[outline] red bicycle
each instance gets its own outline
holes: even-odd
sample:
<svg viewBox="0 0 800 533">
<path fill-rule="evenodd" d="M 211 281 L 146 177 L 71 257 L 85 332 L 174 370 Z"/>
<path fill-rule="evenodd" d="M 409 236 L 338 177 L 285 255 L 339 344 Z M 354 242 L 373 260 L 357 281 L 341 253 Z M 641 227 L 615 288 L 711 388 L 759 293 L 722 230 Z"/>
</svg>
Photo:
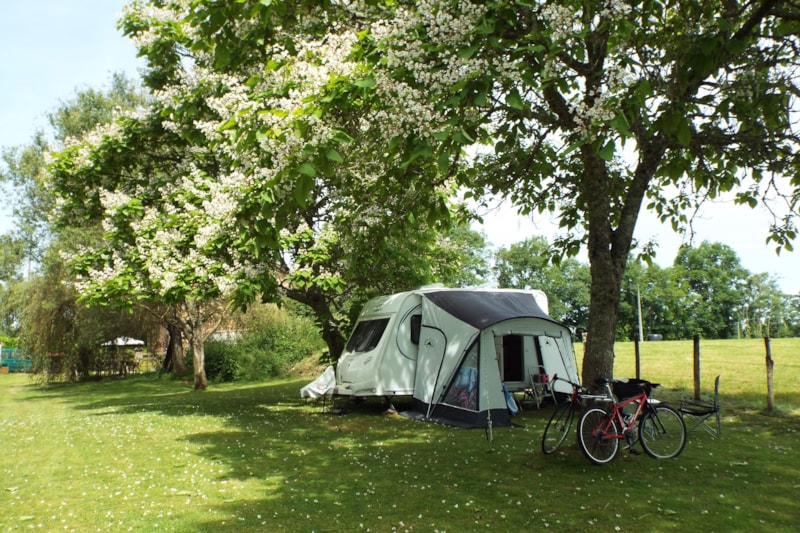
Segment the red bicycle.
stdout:
<svg viewBox="0 0 800 533">
<path fill-rule="evenodd" d="M 684 449 L 686 442 L 686 430 L 682 417 L 674 408 L 649 397 L 652 390 L 660 385 L 643 380 L 626 380 L 601 379 L 597 383 L 604 386 L 608 394 L 608 398 L 601 398 L 596 401 L 610 403 L 609 409 L 598 406 L 592 406 L 583 411 L 578 422 L 578 439 L 581 450 L 592 463 L 600 465 L 610 462 L 616 455 L 623 439 L 631 449 L 638 439 L 647 454 L 652 458 L 664 459 L 677 457 Z"/>
</svg>

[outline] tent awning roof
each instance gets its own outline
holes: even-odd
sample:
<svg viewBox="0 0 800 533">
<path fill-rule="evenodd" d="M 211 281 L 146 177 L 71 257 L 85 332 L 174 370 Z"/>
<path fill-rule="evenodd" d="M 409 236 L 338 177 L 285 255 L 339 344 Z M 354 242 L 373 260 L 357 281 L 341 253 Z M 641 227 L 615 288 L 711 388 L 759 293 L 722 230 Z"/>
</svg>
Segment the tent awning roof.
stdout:
<svg viewBox="0 0 800 533">
<path fill-rule="evenodd" d="M 422 296 L 455 317 L 481 330 L 503 321 L 516 318 L 540 318 L 557 324 L 559 323 L 546 314 L 537 303 L 532 294 L 522 291 L 447 290 L 443 291 L 424 292 Z"/>
</svg>

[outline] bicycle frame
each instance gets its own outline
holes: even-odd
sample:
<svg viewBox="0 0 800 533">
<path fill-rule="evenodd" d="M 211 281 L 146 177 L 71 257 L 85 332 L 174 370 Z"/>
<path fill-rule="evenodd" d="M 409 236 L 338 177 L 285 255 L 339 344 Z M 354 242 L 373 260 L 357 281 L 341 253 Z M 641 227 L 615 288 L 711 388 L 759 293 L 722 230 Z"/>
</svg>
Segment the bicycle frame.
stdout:
<svg viewBox="0 0 800 533">
<path fill-rule="evenodd" d="M 633 430 L 638 422 L 645 406 L 648 405 L 648 395 L 643 391 L 634 396 L 621 401 L 614 401 L 613 396 L 604 400 L 611 403 L 611 410 L 608 417 L 593 431 L 593 436 L 600 434 L 603 438 L 626 439 L 633 434 Z M 627 422 L 622 409 L 634 403 L 638 403 L 635 411 Z M 620 430 L 619 434 L 609 430 L 614 427 L 612 422 L 616 422 Z M 610 385 L 607 385 L 610 394 Z"/>
<path fill-rule="evenodd" d="M 660 385 L 636 379 L 638 392 L 619 401 L 610 384 L 627 383 L 613 380 L 602 380 L 609 396 L 598 401 L 605 403 L 611 403 L 611 407 L 590 406 L 582 413 L 579 420 L 578 441 L 582 451 L 590 461 L 598 465 L 604 464 L 613 459 L 619 448 L 619 441 L 624 439 L 632 453 L 637 453 L 632 448 L 638 441 L 648 456 L 657 459 L 675 458 L 682 452 L 686 442 L 686 427 L 678 411 L 666 404 L 649 398 L 649 391 Z M 626 396 L 633 391 L 628 387 L 620 387 L 620 393 Z M 623 410 L 633 404 L 636 408 L 629 414 Z"/>
</svg>

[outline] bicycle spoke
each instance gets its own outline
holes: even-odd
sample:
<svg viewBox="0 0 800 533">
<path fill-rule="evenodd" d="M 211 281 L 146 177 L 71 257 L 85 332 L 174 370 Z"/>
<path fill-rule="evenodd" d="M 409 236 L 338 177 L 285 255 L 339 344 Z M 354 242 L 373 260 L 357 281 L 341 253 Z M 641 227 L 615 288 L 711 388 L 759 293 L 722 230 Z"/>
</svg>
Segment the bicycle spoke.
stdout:
<svg viewBox="0 0 800 533">
<path fill-rule="evenodd" d="M 584 411 L 579 420 L 578 427 L 578 438 L 581 449 L 585 456 L 592 462 L 596 464 L 604 464 L 610 461 L 616 456 L 619 446 L 619 439 L 614 436 L 618 433 L 617 425 L 613 419 L 609 419 L 609 414 L 603 409 L 596 407 L 591 407 Z"/>
<path fill-rule="evenodd" d="M 643 448 L 647 454 L 656 459 L 676 458 L 683 450 L 686 442 L 686 429 L 680 414 L 671 407 L 664 405 L 659 405 L 646 413 L 640 421 L 639 430 L 639 437 Z"/>
<path fill-rule="evenodd" d="M 565 402 L 558 406 L 551 417 L 545 429 L 542 439 L 542 449 L 543 453 L 548 454 L 552 453 L 558 449 L 565 440 L 571 428 L 574 415 L 574 408 L 570 402 Z"/>
</svg>

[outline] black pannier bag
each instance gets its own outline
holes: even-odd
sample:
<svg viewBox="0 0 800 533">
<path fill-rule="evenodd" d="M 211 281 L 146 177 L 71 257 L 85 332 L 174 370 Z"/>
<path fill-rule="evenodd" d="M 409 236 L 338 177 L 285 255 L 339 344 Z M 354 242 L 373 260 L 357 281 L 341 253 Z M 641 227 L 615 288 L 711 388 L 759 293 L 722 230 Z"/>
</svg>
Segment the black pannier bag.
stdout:
<svg viewBox="0 0 800 533">
<path fill-rule="evenodd" d="M 620 380 L 612 383 L 612 389 L 618 400 L 621 400 L 633 397 L 643 391 L 649 396 L 650 396 L 652 389 L 652 385 L 650 381 L 642 380 L 630 378 L 625 381 Z"/>
</svg>

